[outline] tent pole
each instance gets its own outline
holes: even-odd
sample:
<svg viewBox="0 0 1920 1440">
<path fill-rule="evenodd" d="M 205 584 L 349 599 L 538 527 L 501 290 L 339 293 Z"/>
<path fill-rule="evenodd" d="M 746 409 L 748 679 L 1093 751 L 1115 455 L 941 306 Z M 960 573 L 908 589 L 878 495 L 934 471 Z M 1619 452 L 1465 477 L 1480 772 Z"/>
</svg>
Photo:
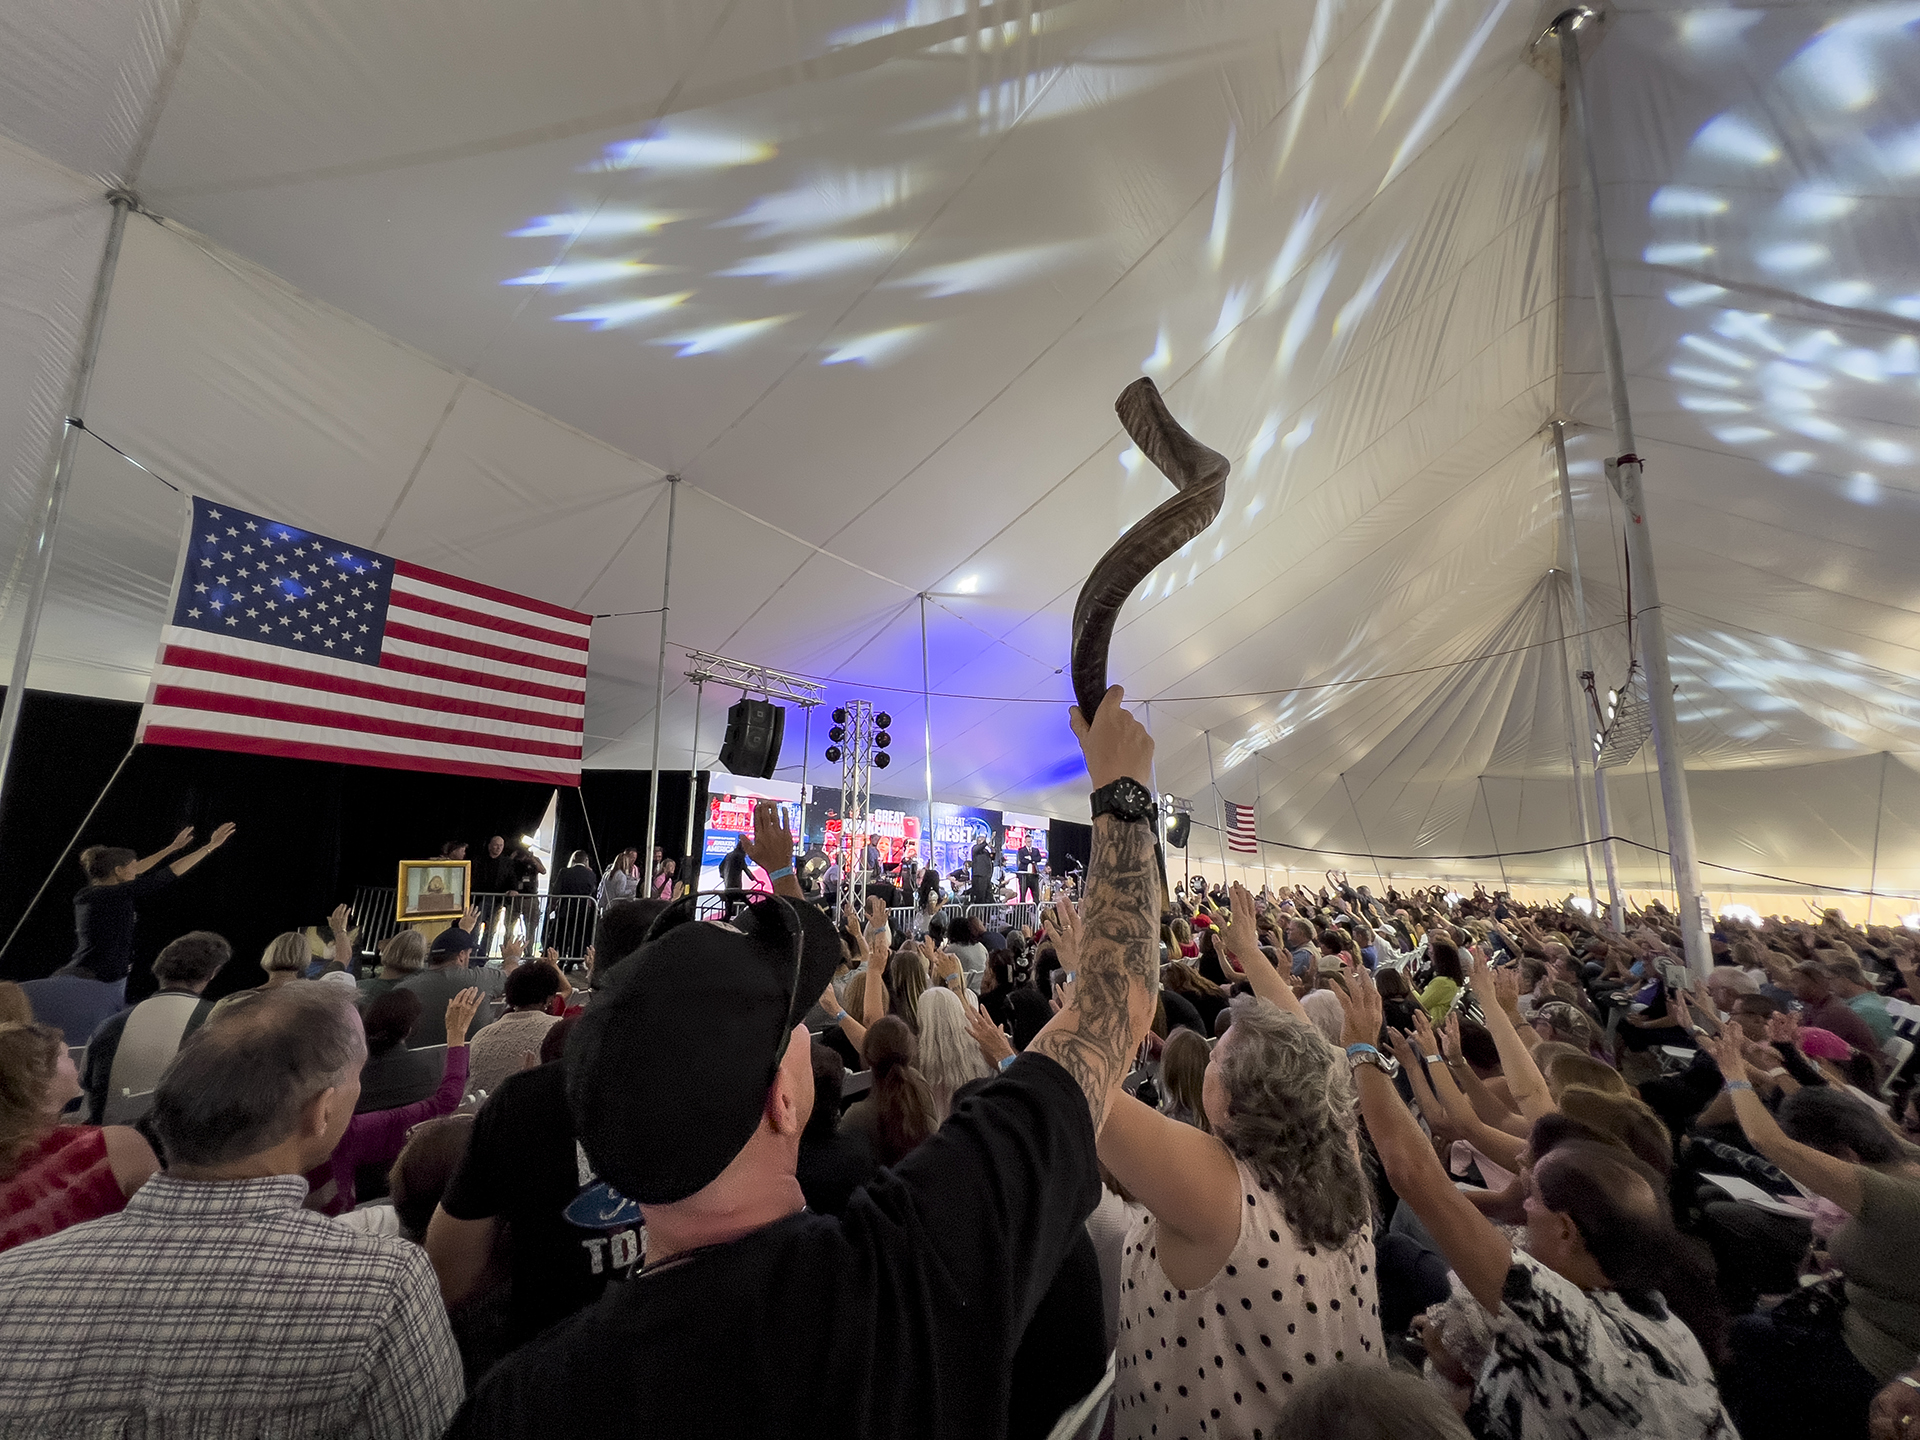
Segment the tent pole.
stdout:
<svg viewBox="0 0 1920 1440">
<path fill-rule="evenodd" d="M 696 891 L 699 887 L 700 858 L 693 851 L 698 804 L 698 746 L 701 703 L 703 696 L 703 681 L 695 679 L 696 701 L 692 745 L 689 768 L 689 796 L 685 843 L 684 847 L 687 860 L 693 871 L 691 883 Z"/>
<path fill-rule="evenodd" d="M 1215 796 L 1217 821 L 1219 826 L 1217 833 L 1221 862 L 1223 887 L 1227 882 L 1227 855 L 1223 800 L 1215 779 L 1210 735 L 1210 731 L 1203 731 L 1209 775 L 1209 784 Z"/>
<path fill-rule="evenodd" d="M 1256 845 L 1262 871 L 1262 894 L 1266 893 L 1270 886 L 1267 862 L 1264 853 L 1264 843 L 1258 833 L 1259 818 L 1261 810 L 1260 753 L 1257 749 L 1252 756 L 1255 766 L 1255 783 L 1256 797 L 1254 811 L 1254 826 Z"/>
<path fill-rule="evenodd" d="M 1563 533 L 1566 545 L 1575 615 L 1575 625 L 1580 637 L 1583 675 L 1593 675 L 1592 640 L 1588 628 L 1575 531 L 1570 479 L 1566 457 L 1563 422 L 1555 421 L 1553 425 L 1555 449 L 1561 498 Z M 1597 762 L 1594 767 L 1595 815 L 1609 892 L 1609 916 L 1612 929 L 1619 934 L 1625 934 L 1623 905 L 1618 881 L 1605 776 Z M 1577 685 L 1574 699 L 1575 713 L 1579 713 L 1584 687 Z"/>
<path fill-rule="evenodd" d="M 78 438 L 84 427 L 84 415 L 103 331 L 106 312 L 129 210 L 137 203 L 131 194 L 116 190 L 107 196 L 112 211 L 85 323 L 79 357 L 69 385 L 64 426 L 57 455 L 37 498 L 38 525 L 31 556 L 32 574 L 8 688 L 0 708 L 0 803 L 4 802 L 13 749 L 17 739 L 38 632 L 50 587 L 54 548 L 64 502 L 71 485 Z"/>
<path fill-rule="evenodd" d="M 1876 799 L 1876 810 L 1866 924 L 1871 926 L 1877 879 L 1877 869 L 1883 811 L 1885 782 L 1890 753 L 1883 750 Z"/>
<path fill-rule="evenodd" d="M 1559 38 L 1563 79 L 1574 132 L 1575 161 L 1587 210 L 1587 234 L 1617 452 L 1609 471 L 1627 514 L 1627 545 L 1639 592 L 1638 624 L 1640 657 L 1647 676 L 1652 724 L 1680 923 L 1687 962 L 1696 975 L 1704 976 L 1712 966 L 1709 932 L 1712 922 L 1700 880 L 1687 781 L 1679 742 L 1666 628 L 1659 595 L 1642 483 L 1642 460 L 1636 455 L 1622 350 L 1605 250 L 1590 118 L 1583 82 L 1577 29 L 1592 12 L 1574 8 L 1557 17 L 1553 27 Z"/>
<path fill-rule="evenodd" d="M 933 816 L 933 784 L 931 760 L 932 736 L 930 697 L 930 655 L 926 612 L 927 596 L 923 591 L 919 599 L 923 670 L 924 780 L 927 821 L 923 838 L 921 864 L 927 866 L 932 864 L 934 823 Z"/>
<path fill-rule="evenodd" d="M 671 580 L 679 477 L 670 473 L 666 478 L 669 485 L 669 509 L 660 616 L 651 768 L 650 772 L 645 857 L 644 863 L 649 879 L 649 898 L 653 893 L 653 854 L 656 843 L 660 764 L 660 754 Z"/>
<path fill-rule="evenodd" d="M 1578 710 L 1580 691 L 1577 684 L 1574 691 L 1574 706 L 1568 712 L 1567 726 L 1570 758 L 1587 891 L 1590 905 L 1597 915 L 1597 897 L 1591 860 L 1591 834 L 1580 769 Z M 1557 586 L 1554 592 L 1554 607 L 1559 636 L 1559 648 L 1563 671 L 1570 677 L 1572 673 L 1567 654 L 1565 616 Z"/>
</svg>

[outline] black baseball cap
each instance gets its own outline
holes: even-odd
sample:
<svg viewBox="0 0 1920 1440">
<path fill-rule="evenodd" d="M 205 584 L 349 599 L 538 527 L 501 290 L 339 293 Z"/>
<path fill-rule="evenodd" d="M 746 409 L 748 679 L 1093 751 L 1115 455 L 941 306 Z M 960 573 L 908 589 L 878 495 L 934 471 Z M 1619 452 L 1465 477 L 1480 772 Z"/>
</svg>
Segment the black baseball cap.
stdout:
<svg viewBox="0 0 1920 1440">
<path fill-rule="evenodd" d="M 694 920 L 690 903 L 678 903 L 658 920 L 646 943 L 620 967 L 606 993 L 598 992 L 566 1045 L 567 1094 L 578 1137 L 599 1176 L 641 1205 L 674 1203 L 695 1194 L 719 1176 L 751 1138 L 760 1123 L 773 1074 L 791 1033 L 817 1001 L 842 958 L 833 923 L 815 906 L 775 897 L 752 903 L 729 922 Z"/>
<path fill-rule="evenodd" d="M 432 940 L 429 950 L 430 957 L 464 953 L 474 949 L 474 937 L 468 932 L 456 926 L 450 926 Z"/>
</svg>

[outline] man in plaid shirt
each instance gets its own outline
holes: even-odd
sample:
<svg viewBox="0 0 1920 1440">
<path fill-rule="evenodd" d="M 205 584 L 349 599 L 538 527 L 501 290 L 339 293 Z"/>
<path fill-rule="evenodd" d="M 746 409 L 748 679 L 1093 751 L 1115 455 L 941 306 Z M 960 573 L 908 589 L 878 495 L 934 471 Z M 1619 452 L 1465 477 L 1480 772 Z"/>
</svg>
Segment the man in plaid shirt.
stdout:
<svg viewBox="0 0 1920 1440">
<path fill-rule="evenodd" d="M 412 1437 L 439 1435 L 463 1398 L 463 1370 L 425 1252 L 404 1242 L 361 1235 L 303 1207 L 306 1174 L 330 1155 L 353 1113 L 366 1046 L 350 990 L 303 984 L 251 994 L 203 1026 L 171 1062 L 156 1092 L 153 1115 L 170 1167 L 135 1193 L 122 1212 L 0 1254 L 0 1438 L 162 1434 L 174 1437 Z"/>
</svg>

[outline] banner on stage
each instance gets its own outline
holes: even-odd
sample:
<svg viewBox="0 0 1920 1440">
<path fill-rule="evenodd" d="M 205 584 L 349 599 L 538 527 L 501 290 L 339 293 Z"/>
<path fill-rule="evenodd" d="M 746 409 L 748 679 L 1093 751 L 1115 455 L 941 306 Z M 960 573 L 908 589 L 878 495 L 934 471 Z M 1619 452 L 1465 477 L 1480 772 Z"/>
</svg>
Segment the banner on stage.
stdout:
<svg viewBox="0 0 1920 1440">
<path fill-rule="evenodd" d="M 173 596 L 136 737 L 139 742 L 572 786 L 579 785 L 591 616 L 335 540 L 311 531 L 194 497 Z"/>
<path fill-rule="evenodd" d="M 806 794 L 799 783 L 728 776 L 728 791 L 708 791 L 698 886 L 704 892 L 722 887 L 720 864 L 741 840 L 751 841 L 753 830 L 752 810 L 755 800 L 772 799 L 787 807 L 788 825 L 799 853 Z M 751 879 L 760 879 L 757 869 Z"/>
</svg>

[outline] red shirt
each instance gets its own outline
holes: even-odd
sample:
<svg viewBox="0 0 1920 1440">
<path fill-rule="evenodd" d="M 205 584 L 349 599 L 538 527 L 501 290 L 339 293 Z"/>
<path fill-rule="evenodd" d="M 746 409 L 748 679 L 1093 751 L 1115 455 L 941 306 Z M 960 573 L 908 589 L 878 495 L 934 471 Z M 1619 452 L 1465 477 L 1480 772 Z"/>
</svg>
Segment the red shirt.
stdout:
<svg viewBox="0 0 1920 1440">
<path fill-rule="evenodd" d="M 11 1177 L 0 1181 L 0 1252 L 55 1233 L 76 1224 L 121 1211 L 126 1201 L 108 1158 L 103 1129 L 95 1126 L 59 1126 L 21 1155 Z"/>
</svg>

